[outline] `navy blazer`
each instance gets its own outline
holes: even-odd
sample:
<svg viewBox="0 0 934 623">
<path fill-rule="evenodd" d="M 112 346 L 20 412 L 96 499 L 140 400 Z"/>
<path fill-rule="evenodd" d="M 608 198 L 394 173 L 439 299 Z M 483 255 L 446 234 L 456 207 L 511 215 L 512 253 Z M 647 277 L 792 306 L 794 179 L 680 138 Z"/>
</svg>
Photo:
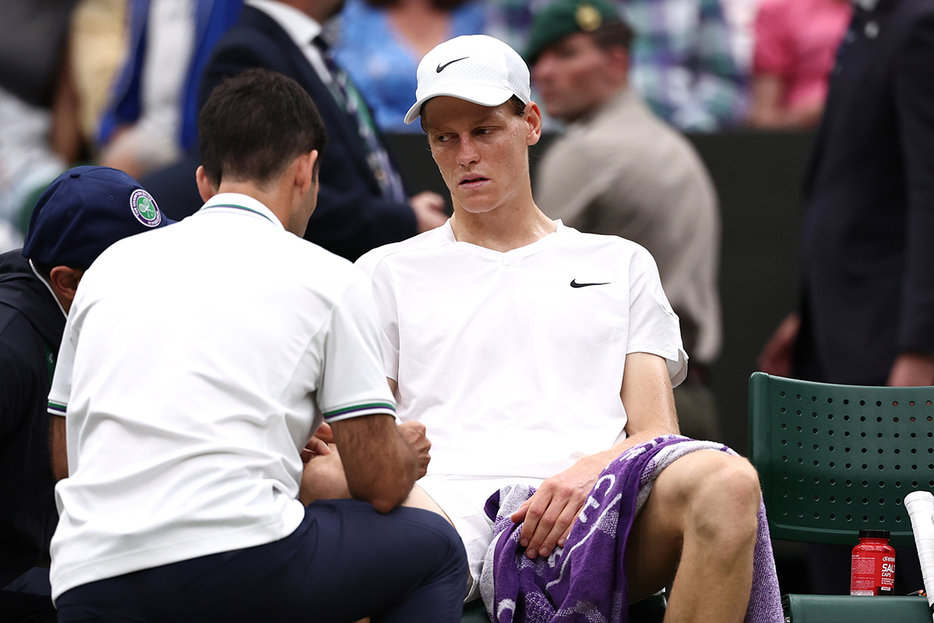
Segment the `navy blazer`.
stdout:
<svg viewBox="0 0 934 623">
<path fill-rule="evenodd" d="M 294 79 L 311 95 L 323 119 L 328 135 L 328 145 L 321 157 L 320 186 L 317 207 L 309 222 L 304 238 L 352 261 L 374 247 L 408 238 L 418 232 L 415 215 L 409 204 L 401 204 L 384 198 L 379 185 L 367 162 L 364 144 L 358 133 L 356 123 L 335 100 L 305 56 L 288 35 L 274 20 L 260 10 L 247 5 L 243 7 L 239 22 L 221 38 L 207 62 L 201 81 L 198 110 L 203 106 L 214 87 L 221 83 L 225 77 L 236 75 L 250 68 L 261 67 L 276 71 Z M 159 198 L 158 189 L 165 185 L 153 179 L 151 192 Z M 176 214 L 168 198 L 163 207 L 167 214 Z M 197 156 L 191 155 L 187 167 Z"/>
<path fill-rule="evenodd" d="M 898 353 L 909 351 L 934 353 L 934 0 L 857 0 L 850 29 L 838 53 L 823 121 L 819 129 L 805 187 L 805 218 L 802 245 L 803 326 L 797 347 L 796 368 L 801 377 L 830 382 L 883 385 Z"/>
</svg>

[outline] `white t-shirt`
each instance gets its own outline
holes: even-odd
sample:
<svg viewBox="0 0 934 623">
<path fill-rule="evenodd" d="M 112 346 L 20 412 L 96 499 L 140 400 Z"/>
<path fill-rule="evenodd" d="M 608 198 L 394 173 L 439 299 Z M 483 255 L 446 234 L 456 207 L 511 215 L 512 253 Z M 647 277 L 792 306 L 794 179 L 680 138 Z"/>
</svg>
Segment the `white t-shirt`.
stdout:
<svg viewBox="0 0 934 623">
<path fill-rule="evenodd" d="M 620 396 L 626 354 L 645 351 L 665 358 L 675 386 L 686 376 L 686 355 L 682 347 L 678 321 L 664 294 L 654 260 L 642 246 L 617 237 L 581 233 L 557 221 L 557 230 L 532 244 L 503 253 L 455 240 L 450 223 L 411 239 L 376 249 L 358 260 L 358 265 L 370 274 L 381 321 L 386 375 L 398 382 L 399 418 L 424 422 L 433 448 L 427 476 L 418 483 L 450 518 L 465 544 L 472 579 L 479 578 L 484 557 L 492 539 L 492 522 L 483 513 L 487 496 L 510 483 L 541 485 L 541 481 L 566 469 L 583 456 L 601 451 L 624 439 L 627 417 Z M 467 600 L 477 597 L 478 584 L 471 581 Z"/>
<path fill-rule="evenodd" d="M 368 414 L 394 414 L 393 401 L 382 370 L 376 314 L 366 277 L 346 261 L 285 231 L 278 219 L 261 203 L 240 194 L 214 196 L 200 212 L 178 224 L 122 240 L 103 253 L 85 275 L 71 309 L 50 396 L 50 414 L 66 416 L 69 476 L 55 487 L 61 519 L 51 545 L 53 599 L 71 588 L 92 581 L 219 552 L 270 543 L 292 533 L 305 513 L 297 497 L 302 470 L 300 451 L 323 418 L 332 421 Z"/>
<path fill-rule="evenodd" d="M 450 223 L 414 238 L 375 249 L 357 262 L 370 275 L 383 329 L 385 373 L 399 384 L 397 413 L 402 421 L 415 419 L 425 424 L 433 446 L 429 475 L 447 475 L 546 478 L 565 470 L 582 456 L 602 451 L 625 438 L 626 413 L 619 396 L 627 353 L 648 352 L 666 358 L 674 385 L 686 375 L 686 357 L 681 344 L 678 320 L 665 297 L 654 261 L 643 247 L 618 237 L 583 234 L 558 222 L 557 231 L 531 244 L 504 253 L 455 240 Z"/>
</svg>

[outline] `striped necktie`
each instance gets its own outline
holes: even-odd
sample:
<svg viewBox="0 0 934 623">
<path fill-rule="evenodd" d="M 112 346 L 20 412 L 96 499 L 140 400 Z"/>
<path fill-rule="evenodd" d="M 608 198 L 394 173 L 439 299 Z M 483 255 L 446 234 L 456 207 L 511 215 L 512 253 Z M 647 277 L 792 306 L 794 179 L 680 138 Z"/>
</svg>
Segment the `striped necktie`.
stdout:
<svg viewBox="0 0 934 623">
<path fill-rule="evenodd" d="M 311 41 L 319 51 L 332 79 L 328 83 L 328 87 L 337 102 L 353 120 L 366 149 L 368 163 L 380 186 L 384 198 L 406 204 L 407 198 L 401 178 L 393 166 L 388 153 L 380 139 L 370 111 L 359 92 L 347 74 L 335 61 L 329 45 L 322 36 L 318 35 Z"/>
</svg>

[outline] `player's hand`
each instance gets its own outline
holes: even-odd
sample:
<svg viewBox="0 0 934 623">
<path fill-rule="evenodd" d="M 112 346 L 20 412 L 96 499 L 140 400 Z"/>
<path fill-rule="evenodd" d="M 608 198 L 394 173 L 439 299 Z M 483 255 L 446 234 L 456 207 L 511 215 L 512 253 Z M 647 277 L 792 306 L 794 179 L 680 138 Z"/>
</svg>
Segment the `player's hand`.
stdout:
<svg viewBox="0 0 934 623">
<path fill-rule="evenodd" d="M 319 438 L 317 435 L 311 437 L 301 452 L 301 460 L 305 463 L 318 456 L 323 456 L 331 454 L 332 451 L 327 442 Z"/>
<path fill-rule="evenodd" d="M 523 503 L 510 519 L 515 523 L 524 522 L 520 535 L 520 544 L 526 548 L 526 556 L 531 559 L 550 555 L 556 546 L 563 546 L 572 527 L 599 475 L 600 469 L 595 472 L 582 460 L 563 472 L 546 480 L 533 496 Z"/>
<path fill-rule="evenodd" d="M 409 203 L 416 215 L 417 227 L 419 233 L 424 232 L 444 224 L 448 218 L 444 211 L 445 205 L 443 197 L 436 193 L 429 191 L 424 191 L 410 198 Z"/>
<path fill-rule="evenodd" d="M 320 439 L 326 443 L 331 444 L 335 443 L 333 434 L 331 426 L 326 422 L 322 422 L 317 431 L 315 432 L 314 436 Z"/>
<path fill-rule="evenodd" d="M 418 472 L 417 479 L 423 477 L 427 472 L 427 467 L 430 461 L 430 451 L 431 444 L 426 435 L 426 427 L 421 423 L 413 420 L 399 424 L 398 429 L 406 443 L 412 448 L 417 456 L 418 464 Z"/>
</svg>

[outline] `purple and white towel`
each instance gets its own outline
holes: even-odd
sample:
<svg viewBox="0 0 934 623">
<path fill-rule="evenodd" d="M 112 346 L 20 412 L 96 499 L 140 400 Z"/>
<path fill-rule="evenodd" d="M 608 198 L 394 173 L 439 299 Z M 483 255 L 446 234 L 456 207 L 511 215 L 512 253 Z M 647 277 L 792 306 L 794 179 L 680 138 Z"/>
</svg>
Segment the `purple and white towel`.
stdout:
<svg viewBox="0 0 934 623">
<path fill-rule="evenodd" d="M 547 558 L 528 559 L 519 543 L 521 524 L 514 524 L 509 517 L 536 489 L 522 485 L 510 485 L 493 494 L 486 503 L 486 513 L 494 522 L 494 539 L 487 553 L 480 580 L 480 591 L 491 619 L 496 623 L 627 623 L 629 592 L 623 556 L 634 517 L 647 499 L 655 479 L 664 468 L 678 458 L 693 451 L 711 449 L 736 454 L 725 445 L 677 436 L 665 436 L 630 448 L 601 473 L 563 548 L 558 548 Z M 745 619 L 746 623 L 780 623 L 784 622 L 774 561 L 764 506 L 760 506 L 751 597 Z"/>
</svg>

